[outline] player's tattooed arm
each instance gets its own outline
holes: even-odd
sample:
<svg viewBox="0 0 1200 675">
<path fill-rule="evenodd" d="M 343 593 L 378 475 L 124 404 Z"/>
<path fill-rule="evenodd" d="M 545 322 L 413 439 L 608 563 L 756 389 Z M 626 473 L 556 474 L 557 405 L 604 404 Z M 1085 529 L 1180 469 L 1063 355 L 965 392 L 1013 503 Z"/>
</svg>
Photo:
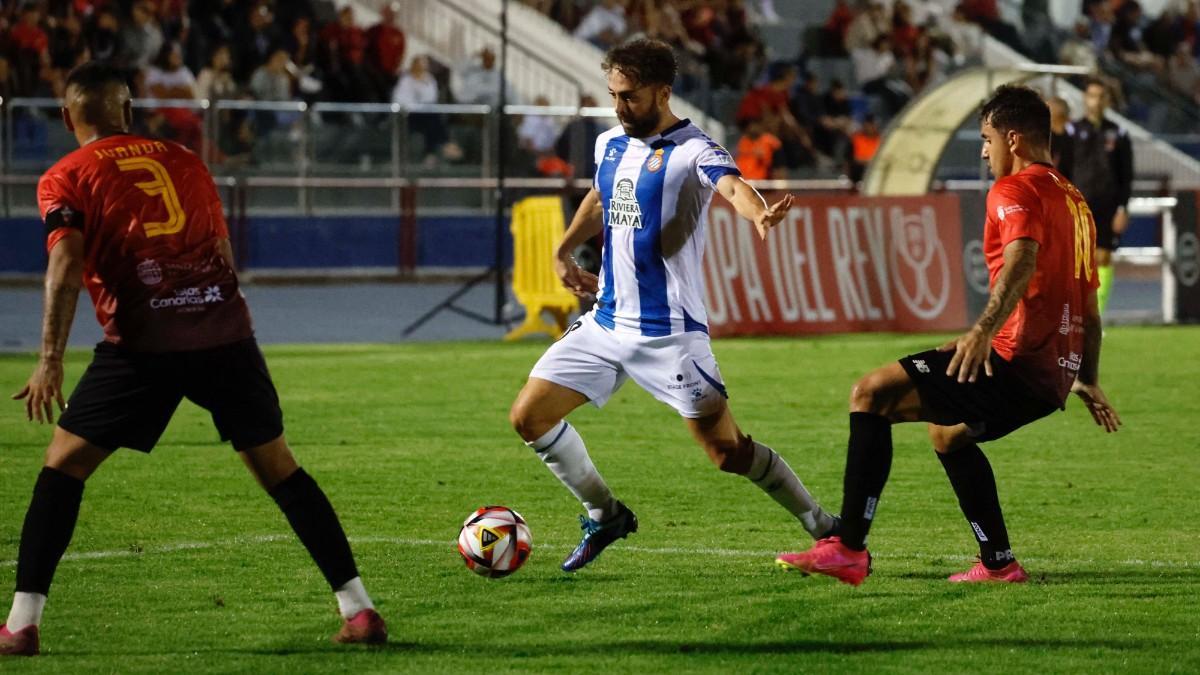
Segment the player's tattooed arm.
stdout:
<svg viewBox="0 0 1200 675">
<path fill-rule="evenodd" d="M 767 232 L 781 221 L 793 204 L 793 197 L 790 193 L 774 204 L 768 206 L 760 193 L 739 176 L 730 174 L 721 177 L 716 186 L 718 191 L 734 208 L 738 214 L 754 223 L 761 238 L 765 239 Z"/>
<path fill-rule="evenodd" d="M 985 308 L 973 327 L 965 334 L 941 347 L 942 351 L 956 351 L 945 373 L 961 382 L 974 382 L 981 366 L 989 377 L 993 374 L 989 359 L 992 340 L 1024 295 L 1035 271 L 1039 244 L 1031 239 L 1021 238 L 1010 242 L 1003 250 L 1004 262 Z"/>
<path fill-rule="evenodd" d="M 1121 423 L 1119 416 L 1108 400 L 1098 381 L 1098 371 L 1102 337 L 1102 323 L 1094 289 L 1085 295 L 1083 318 L 1084 340 L 1082 359 L 1072 390 L 1084 403 L 1097 425 L 1101 426 L 1109 433 L 1117 431 Z"/>
<path fill-rule="evenodd" d="M 23 389 L 12 396 L 16 400 L 24 400 L 27 419 L 53 423 L 54 419 L 53 404 L 57 403 L 60 410 L 66 408 L 62 391 L 63 375 L 63 358 L 82 282 L 84 257 L 83 236 L 78 230 L 72 230 L 51 249 L 45 283 L 45 301 L 41 351 L 38 364 Z"/>
<path fill-rule="evenodd" d="M 565 287 L 578 297 L 593 295 L 598 291 L 598 277 L 578 266 L 572 254 L 577 247 L 600 232 L 603 225 L 602 218 L 603 211 L 599 193 L 594 187 L 585 196 L 557 248 L 555 258 L 555 271 Z"/>
</svg>

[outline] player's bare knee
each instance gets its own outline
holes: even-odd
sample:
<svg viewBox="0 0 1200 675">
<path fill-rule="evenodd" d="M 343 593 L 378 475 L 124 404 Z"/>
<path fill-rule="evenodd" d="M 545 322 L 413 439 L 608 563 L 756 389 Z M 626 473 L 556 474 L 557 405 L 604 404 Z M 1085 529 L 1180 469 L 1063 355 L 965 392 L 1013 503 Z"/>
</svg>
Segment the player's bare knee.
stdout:
<svg viewBox="0 0 1200 675">
<path fill-rule="evenodd" d="M 883 380 L 875 373 L 869 373 L 861 378 L 853 385 L 850 396 L 849 405 L 851 412 L 865 412 L 879 414 L 883 414 L 884 401 L 881 392 L 883 388 Z"/>
<path fill-rule="evenodd" d="M 546 433 L 558 420 L 543 420 L 534 409 L 519 398 L 510 409 L 509 420 L 514 430 L 526 443 L 536 440 Z"/>
</svg>

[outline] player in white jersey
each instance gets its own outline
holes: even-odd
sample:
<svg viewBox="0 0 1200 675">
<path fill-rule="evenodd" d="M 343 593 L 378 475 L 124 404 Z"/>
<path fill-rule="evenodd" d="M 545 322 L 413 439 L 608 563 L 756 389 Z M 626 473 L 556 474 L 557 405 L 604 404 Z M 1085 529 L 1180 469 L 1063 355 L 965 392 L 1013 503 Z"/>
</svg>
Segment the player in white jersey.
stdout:
<svg viewBox="0 0 1200 675">
<path fill-rule="evenodd" d="M 595 148 L 597 168 L 594 184 L 577 211 L 558 248 L 556 271 L 565 286 L 582 297 L 596 294 L 596 308 L 577 321 L 538 361 L 509 414 L 516 431 L 585 507 L 582 541 L 561 565 L 565 571 L 575 571 L 592 561 L 608 544 L 637 530 L 637 518 L 609 489 L 591 461 L 579 433 L 563 418 L 586 401 L 600 408 L 628 377 L 679 413 L 715 465 L 723 471 L 746 476 L 797 518 L 813 538 L 828 536 L 837 526 L 836 518 L 822 511 L 784 460 L 770 448 L 741 433 L 726 403 L 727 396 L 707 334 L 702 262 L 707 208 L 716 190 L 765 237 L 792 205 L 791 195 L 769 207 L 756 190 L 743 181 L 730 155 L 691 123 L 676 117 L 668 107 L 677 65 L 670 47 L 656 40 L 635 40 L 608 51 L 603 67 L 620 125 L 600 135 Z M 604 228 L 602 273 L 594 276 L 578 267 L 570 252 Z"/>
</svg>

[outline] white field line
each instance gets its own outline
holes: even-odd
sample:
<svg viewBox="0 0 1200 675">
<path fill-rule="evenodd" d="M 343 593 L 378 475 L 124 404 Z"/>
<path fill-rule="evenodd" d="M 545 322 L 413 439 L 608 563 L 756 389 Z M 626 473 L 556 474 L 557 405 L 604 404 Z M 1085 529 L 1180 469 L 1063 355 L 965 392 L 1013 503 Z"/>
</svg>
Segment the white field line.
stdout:
<svg viewBox="0 0 1200 675">
<path fill-rule="evenodd" d="M 64 562 L 136 557 L 144 555 L 171 553 L 293 541 L 295 536 L 288 533 L 205 542 L 183 542 L 158 546 L 67 553 L 63 558 Z M 779 551 L 711 548 L 699 547 L 648 547 L 618 543 L 620 549 L 644 554 L 701 556 L 773 558 Z M 1023 557 L 1021 561 L 1033 564 L 1043 563 L 1062 564 L 1076 566 L 1114 564 L 1126 566 L 1160 568 L 1200 568 L 1200 561 L 1133 559 L 1106 561 L 1079 559 Z M 451 540 L 442 540 L 368 536 L 350 538 L 351 543 L 366 544 L 390 544 L 400 546 L 439 546 L 451 551 L 456 544 Z M 973 556 L 936 554 L 885 554 L 872 554 L 879 559 L 914 560 L 942 559 L 949 560 L 972 560 Z M 574 542 L 542 542 L 542 545 L 568 547 Z M 16 560 L 0 560 L 0 567 L 14 567 Z"/>
</svg>

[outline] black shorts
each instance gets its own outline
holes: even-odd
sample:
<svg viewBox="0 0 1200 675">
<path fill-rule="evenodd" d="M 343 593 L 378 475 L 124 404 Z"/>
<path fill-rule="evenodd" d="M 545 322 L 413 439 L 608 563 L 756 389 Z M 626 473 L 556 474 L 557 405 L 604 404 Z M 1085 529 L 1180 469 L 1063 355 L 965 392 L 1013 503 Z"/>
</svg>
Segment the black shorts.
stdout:
<svg viewBox="0 0 1200 675">
<path fill-rule="evenodd" d="M 954 352 L 932 350 L 904 357 L 899 362 L 915 384 L 927 419 L 935 424 L 946 426 L 967 423 L 973 440 L 980 442 L 998 439 L 1021 427 L 1048 415 L 1058 409 L 1058 405 L 1048 402 L 1017 376 L 1012 365 L 994 352 L 989 356 L 994 374 L 989 378 L 981 367 L 975 383 L 959 383 L 955 377 L 947 376 L 946 372 Z"/>
<path fill-rule="evenodd" d="M 1113 222 L 1115 219 L 1116 209 L 1103 208 L 1097 211 L 1092 211 L 1096 229 L 1096 244 L 1097 248 L 1105 249 L 1111 251 L 1115 250 L 1119 247 L 1120 241 L 1120 235 L 1115 233 L 1113 229 Z"/>
<path fill-rule="evenodd" d="M 93 360 L 73 392 L 58 426 L 109 452 L 123 446 L 148 453 L 157 442 L 184 396 L 210 413 L 222 441 L 231 441 L 235 449 L 240 451 L 261 445 L 280 436 L 284 429 L 278 398 L 264 359 L 254 338 L 198 351 L 158 353 L 130 352 L 103 341 L 96 346 Z"/>
</svg>

